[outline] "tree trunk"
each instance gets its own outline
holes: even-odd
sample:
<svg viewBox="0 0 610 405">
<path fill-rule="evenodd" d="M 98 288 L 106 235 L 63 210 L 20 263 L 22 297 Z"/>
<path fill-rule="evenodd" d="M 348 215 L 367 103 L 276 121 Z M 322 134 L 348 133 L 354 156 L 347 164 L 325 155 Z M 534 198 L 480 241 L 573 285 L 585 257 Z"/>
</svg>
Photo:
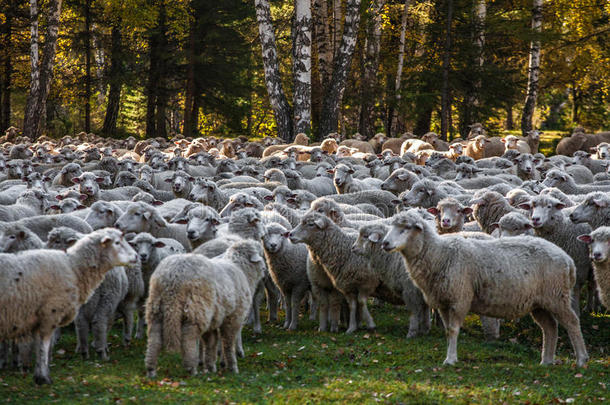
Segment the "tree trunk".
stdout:
<svg viewBox="0 0 610 405">
<path fill-rule="evenodd" d="M 466 91 L 467 94 L 461 107 L 459 127 L 461 135 L 464 136 L 468 133 L 469 127 L 472 123 L 480 121 L 480 115 L 479 111 L 481 90 L 482 86 L 482 67 L 484 63 L 484 56 L 483 51 L 485 39 L 486 0 L 476 0 L 473 12 L 473 45 L 474 49 L 473 68 L 474 78 L 471 84 Z"/>
<path fill-rule="evenodd" d="M 579 111 L 581 95 L 578 89 L 574 84 L 571 88 L 572 98 L 572 123 L 574 124 L 578 124 L 579 120 Z"/>
<path fill-rule="evenodd" d="M 85 44 L 84 48 L 85 52 L 85 120 L 84 130 L 87 134 L 91 132 L 91 0 L 86 0 L 84 13 L 85 15 L 85 33 L 84 38 Z"/>
<path fill-rule="evenodd" d="M 4 26 L 4 36 L 3 40 L 4 56 L 4 69 L 0 92 L 2 95 L 0 109 L 0 131 L 3 131 L 11 126 L 11 97 L 12 75 L 13 69 L 11 47 L 12 33 L 13 9 L 14 5 L 12 1 L 10 1 L 5 14 L 6 18 Z"/>
<path fill-rule="evenodd" d="M 531 43 L 530 49 L 528 71 L 528 76 L 527 93 L 524 107 L 522 115 L 521 126 L 522 135 L 526 136 L 527 132 L 531 130 L 534 112 L 538 93 L 539 83 L 540 64 L 541 54 L 541 44 L 539 35 L 541 31 L 542 23 L 542 12 L 543 0 L 533 0 L 532 19 L 532 29 L 534 37 Z"/>
<path fill-rule="evenodd" d="M 340 47 L 334 58 L 334 66 L 331 81 L 326 89 L 324 98 L 320 124 L 318 130 L 319 136 L 325 136 L 332 132 L 336 132 L 338 128 L 339 111 L 341 106 L 342 98 L 356 45 L 358 30 L 360 19 L 360 0 L 347 0 L 345 16 L 344 29 Z"/>
<path fill-rule="evenodd" d="M 295 0 L 294 42 L 293 47 L 293 76 L 294 80 L 293 89 L 293 134 L 301 133 L 310 134 L 311 130 L 311 28 L 312 23 L 311 8 L 311 0 Z"/>
<path fill-rule="evenodd" d="M 363 76 L 361 80 L 361 102 L 359 128 L 359 133 L 369 139 L 374 135 L 375 131 L 374 123 L 375 119 L 374 114 L 374 110 L 377 82 L 377 74 L 379 66 L 379 56 L 381 37 L 381 10 L 385 4 L 385 0 L 374 0 L 369 9 L 369 15 L 365 44 L 365 50 L 363 72 Z"/>
<path fill-rule="evenodd" d="M 41 134 L 42 121 L 46 107 L 46 101 L 51 87 L 53 68 L 55 58 L 57 41 L 61 10 L 62 0 L 50 0 L 48 4 L 47 26 L 43 51 L 42 59 L 38 62 L 38 9 L 36 0 L 30 0 L 31 22 L 31 31 L 32 37 L 31 41 L 32 73 L 32 79 L 24 116 L 24 135 L 34 140 Z"/>
<path fill-rule="evenodd" d="M 105 117 L 102 130 L 103 134 L 111 136 L 115 135 L 116 133 L 120 104 L 120 98 L 123 79 L 122 58 L 122 50 L 121 29 L 118 22 L 112 27 L 111 34 L 111 63 L 109 75 L 109 80 L 110 84 L 109 89 Z"/>
<path fill-rule="evenodd" d="M 254 0 L 258 24 L 262 53 L 262 58 L 265 75 L 265 82 L 267 89 L 271 106 L 273 110 L 278 130 L 278 136 L 287 142 L 291 142 L 293 138 L 293 132 L 291 110 L 282 86 L 274 32 L 271 17 L 269 0 Z"/>
<path fill-rule="evenodd" d="M 103 105 L 106 95 L 106 89 L 104 81 L 105 55 L 104 49 L 104 45 L 102 40 L 99 36 L 95 34 L 96 29 L 94 23 L 91 36 L 93 47 L 93 62 L 95 65 L 95 71 L 97 88 L 98 96 L 98 103 Z"/>
<path fill-rule="evenodd" d="M 337 54 L 339 50 L 341 42 L 342 36 L 342 23 L 343 19 L 342 6 L 342 0 L 332 0 L 333 2 L 332 30 L 332 49 L 333 59 Z"/>
<path fill-rule="evenodd" d="M 442 69 L 441 109 L 441 126 L 440 135 L 441 139 L 445 140 L 449 139 L 447 137 L 449 125 L 449 116 L 451 113 L 450 109 L 449 90 L 449 77 L 451 53 L 452 32 L 451 31 L 454 5 L 452 0 L 446 0 L 447 8 L 446 22 L 445 43 L 443 54 Z"/>
<path fill-rule="evenodd" d="M 405 0 L 401 23 L 400 42 L 399 41 L 398 60 L 394 88 L 394 98 L 395 106 L 390 108 L 388 116 L 389 119 L 386 132 L 388 136 L 392 136 L 392 130 L 395 120 L 397 120 L 398 108 L 401 98 L 400 89 L 401 91 L 402 74 L 404 62 L 406 39 L 406 31 L 408 19 L 408 12 L 410 4 L 410 0 Z"/>
<path fill-rule="evenodd" d="M 511 104 L 506 107 L 507 118 L 506 119 L 506 129 L 509 130 L 513 130 L 514 128 L 513 112 L 513 108 L 512 104 Z"/>
<path fill-rule="evenodd" d="M 192 116 L 195 92 L 195 50 L 196 34 L 195 30 L 196 22 L 196 13 L 189 18 L 189 33 L 187 57 L 186 78 L 185 100 L 184 113 L 184 122 L 183 135 L 186 137 L 190 136 L 194 133 L 193 116 Z"/>
<path fill-rule="evenodd" d="M 165 5 L 162 1 L 159 7 L 159 11 L 157 25 L 151 33 L 149 37 L 149 62 L 150 64 L 148 73 L 147 94 L 146 136 L 148 138 L 166 135 L 165 114 L 166 96 L 164 95 L 163 82 L 163 75 L 165 60 L 164 50 L 166 52 L 166 12 Z"/>
</svg>

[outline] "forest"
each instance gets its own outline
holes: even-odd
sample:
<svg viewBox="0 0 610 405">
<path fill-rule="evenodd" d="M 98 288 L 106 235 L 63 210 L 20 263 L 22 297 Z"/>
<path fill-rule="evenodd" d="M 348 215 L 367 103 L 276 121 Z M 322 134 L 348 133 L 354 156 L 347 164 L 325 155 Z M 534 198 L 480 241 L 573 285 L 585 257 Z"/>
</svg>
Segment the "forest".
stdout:
<svg viewBox="0 0 610 405">
<path fill-rule="evenodd" d="M 33 139 L 43 134 L 55 137 L 84 132 L 119 138 L 134 136 L 139 138 L 185 136 L 277 136 L 290 141 L 300 131 L 318 140 L 332 132 L 370 137 L 380 131 L 392 137 L 408 131 L 420 135 L 433 130 L 446 139 L 466 135 L 470 124 L 481 121 L 491 134 L 506 130 L 526 131 L 532 129 L 568 131 L 579 125 L 591 132 L 610 129 L 610 3 L 605 0 L 299 0 L 120 0 L 0 0 L 0 131 L 14 125 Z"/>
</svg>

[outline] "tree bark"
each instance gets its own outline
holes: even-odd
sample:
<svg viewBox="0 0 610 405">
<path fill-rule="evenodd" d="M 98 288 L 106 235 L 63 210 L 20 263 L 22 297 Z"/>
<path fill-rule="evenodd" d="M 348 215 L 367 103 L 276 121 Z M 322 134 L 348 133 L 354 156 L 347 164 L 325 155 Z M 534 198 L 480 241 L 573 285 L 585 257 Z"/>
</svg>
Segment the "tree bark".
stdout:
<svg viewBox="0 0 610 405">
<path fill-rule="evenodd" d="M 367 22 L 367 31 L 365 43 L 365 50 L 363 72 L 363 76 L 361 80 L 361 102 L 359 126 L 359 132 L 368 139 L 372 137 L 375 132 L 374 123 L 375 119 L 374 114 L 374 110 L 377 82 L 377 74 L 379 66 L 379 56 L 381 37 L 381 10 L 385 4 L 385 0 L 374 0 L 369 10 L 369 18 Z"/>
<path fill-rule="evenodd" d="M 400 39 L 398 53 L 398 58 L 396 74 L 394 86 L 394 101 L 395 105 L 389 109 L 387 131 L 386 129 L 387 135 L 391 137 L 394 123 L 398 118 L 398 108 L 401 98 L 400 89 L 401 91 L 402 78 L 402 74 L 404 63 L 406 40 L 406 31 L 408 19 L 408 12 L 410 4 L 410 0 L 405 0 L 401 23 Z"/>
<path fill-rule="evenodd" d="M 338 128 L 338 124 L 339 112 L 346 83 L 357 41 L 357 36 L 360 19 L 360 0 L 347 0 L 344 26 L 344 30 L 340 46 L 334 58 L 334 66 L 331 80 L 325 92 L 322 111 L 321 118 L 318 130 L 319 136 L 323 137 L 332 132 L 336 132 Z"/>
<path fill-rule="evenodd" d="M 333 2 L 332 30 L 332 49 L 333 59 L 337 54 L 339 50 L 342 38 L 342 23 L 343 19 L 342 10 L 342 0 L 332 0 Z"/>
<path fill-rule="evenodd" d="M 580 101 L 581 97 L 580 91 L 578 89 L 576 85 L 572 85 L 571 89 L 572 99 L 572 110 L 571 115 L 572 115 L 571 119 L 573 124 L 578 124 L 579 120 Z"/>
<path fill-rule="evenodd" d="M 464 137 L 468 132 L 468 126 L 475 122 L 480 121 L 479 107 L 482 84 L 482 67 L 484 63 L 484 56 L 483 51 L 485 39 L 486 0 L 476 0 L 475 6 L 473 12 L 473 43 L 475 55 L 473 61 L 473 66 L 474 78 L 467 91 L 467 95 L 462 106 L 462 111 L 460 115 L 460 132 Z"/>
<path fill-rule="evenodd" d="M 262 58 L 265 75 L 265 82 L 271 106 L 274 112 L 279 137 L 287 142 L 291 142 L 293 138 L 293 131 L 291 110 L 282 86 L 274 31 L 271 18 L 270 6 L 268 0 L 254 0 L 255 6 L 260 38 L 262 54 Z"/>
<path fill-rule="evenodd" d="M 449 88 L 449 76 L 451 55 L 452 29 L 451 31 L 454 5 L 453 0 L 446 0 L 447 8 L 446 21 L 445 44 L 443 53 L 442 70 L 441 106 L 441 123 L 440 138 L 446 141 L 449 127 L 449 115 L 451 114 Z"/>
<path fill-rule="evenodd" d="M 514 128 L 513 112 L 513 108 L 512 104 L 511 104 L 506 107 L 507 118 L 506 119 L 506 129 L 509 130 L 513 130 Z"/>
<path fill-rule="evenodd" d="M 11 101 L 12 73 L 13 69 L 11 47 L 12 32 L 13 12 L 14 5 L 12 1 L 9 3 L 5 13 L 6 18 L 4 26 L 3 51 L 4 49 L 4 69 L 0 92 L 1 96 L 0 115 L 0 131 L 3 131 L 11 126 Z"/>
<path fill-rule="evenodd" d="M 311 0 L 295 0 L 294 42 L 293 49 L 293 76 L 294 80 L 293 89 L 293 134 L 302 133 L 311 134 L 311 40 L 311 27 L 312 23 L 311 8 Z"/>
<path fill-rule="evenodd" d="M 543 0 L 533 0 L 532 19 L 532 29 L 534 37 L 531 43 L 530 48 L 528 71 L 528 79 L 526 99 L 522 115 L 521 126 L 522 135 L 526 136 L 527 132 L 532 129 L 532 124 L 539 86 L 539 81 L 541 50 L 540 34 L 542 25 L 542 12 Z"/>
<path fill-rule="evenodd" d="M 333 51 L 328 23 L 328 9 L 326 0 L 313 0 L 312 3 L 314 42 L 317 54 L 317 58 L 319 74 L 319 78 L 318 79 L 320 83 L 327 83 L 330 79 L 332 67 Z"/>
<path fill-rule="evenodd" d="M 122 56 L 122 44 L 120 23 L 115 23 L 111 31 L 111 48 L 110 52 L 111 64 L 109 74 L 109 82 L 110 84 L 108 94 L 106 110 L 102 131 L 103 134 L 112 136 L 116 134 L 117 124 L 119 112 L 121 91 L 123 81 Z"/>
<path fill-rule="evenodd" d="M 157 21 L 157 25 L 151 33 L 149 37 L 149 59 L 150 63 L 148 73 L 147 94 L 146 136 L 148 138 L 160 136 L 166 137 L 165 109 L 167 98 L 164 86 L 165 54 L 167 46 L 166 32 L 167 32 L 166 10 L 164 2 L 160 2 Z"/>
<path fill-rule="evenodd" d="M 84 38 L 85 44 L 84 48 L 85 54 L 85 96 L 84 94 L 85 102 L 85 121 L 84 130 L 87 134 L 91 132 L 91 59 L 91 0 L 86 0 L 84 13 L 85 15 L 85 33 Z"/>
<path fill-rule="evenodd" d="M 38 62 L 38 8 L 36 0 L 30 0 L 31 22 L 31 33 L 32 81 L 26 105 L 26 109 L 24 117 L 24 135 L 34 140 L 41 134 L 42 121 L 46 108 L 46 101 L 51 87 L 53 68 L 55 58 L 57 41 L 61 10 L 62 0 L 50 0 L 48 4 L 47 26 L 43 51 L 42 59 Z"/>
<path fill-rule="evenodd" d="M 185 98 L 184 115 L 184 122 L 183 135 L 187 137 L 192 135 L 194 131 L 193 120 L 193 116 L 192 116 L 195 92 L 195 49 L 196 35 L 195 30 L 197 14 L 195 13 L 189 17 L 189 32 L 187 58 Z"/>
</svg>

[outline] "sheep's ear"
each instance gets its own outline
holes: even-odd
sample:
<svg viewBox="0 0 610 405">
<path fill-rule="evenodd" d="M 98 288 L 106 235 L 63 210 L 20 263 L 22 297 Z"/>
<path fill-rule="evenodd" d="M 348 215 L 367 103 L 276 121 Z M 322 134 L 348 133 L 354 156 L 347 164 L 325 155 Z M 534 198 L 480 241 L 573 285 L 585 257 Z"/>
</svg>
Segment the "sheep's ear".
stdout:
<svg viewBox="0 0 610 405">
<path fill-rule="evenodd" d="M 526 202 L 524 203 L 520 203 L 518 207 L 524 210 L 528 210 L 527 211 L 531 210 L 532 207 L 530 202 Z"/>
<path fill-rule="evenodd" d="M 24 239 L 26 236 L 26 235 L 25 231 L 21 230 L 22 231 L 19 231 L 17 235 L 20 239 Z"/>
<path fill-rule="evenodd" d="M 67 245 L 70 246 L 71 246 L 77 242 L 79 240 L 76 238 L 70 238 L 66 240 Z"/>
<path fill-rule="evenodd" d="M 49 209 L 60 210 L 60 206 L 58 205 L 52 205 L 48 207 Z"/>
<path fill-rule="evenodd" d="M 100 242 L 101 246 L 105 247 L 109 244 L 113 242 L 113 238 L 110 236 L 107 235 L 103 237 Z"/>
<path fill-rule="evenodd" d="M 73 183 L 78 184 L 80 183 L 81 179 L 78 177 L 73 177 L 71 180 Z"/>
<path fill-rule="evenodd" d="M 471 207 L 464 207 L 461 211 L 463 215 L 468 215 L 472 214 L 473 210 Z"/>
<path fill-rule="evenodd" d="M 603 208 L 607 207 L 607 202 L 603 200 L 595 199 L 593 199 L 593 202 L 595 206 L 599 208 Z"/>
<path fill-rule="evenodd" d="M 84 201 L 89 197 L 85 194 L 81 194 L 80 193 L 79 198 L 81 201 Z"/>
<path fill-rule="evenodd" d="M 565 174 L 561 174 L 560 177 L 562 181 L 567 181 L 567 175 Z"/>
<path fill-rule="evenodd" d="M 399 199 L 392 199 L 391 202 L 393 205 L 397 205 L 401 204 L 402 201 Z"/>
<path fill-rule="evenodd" d="M 423 231 L 424 228 L 422 224 L 418 222 L 418 223 L 413 224 L 413 228 L 419 230 L 419 231 Z"/>
<path fill-rule="evenodd" d="M 184 217 L 179 217 L 181 218 L 174 219 L 171 221 L 172 223 L 185 225 L 188 224 L 188 219 Z"/>
<path fill-rule="evenodd" d="M 508 141 L 504 138 L 502 138 L 501 141 L 502 143 L 506 143 Z"/>
<path fill-rule="evenodd" d="M 591 147 L 588 149 L 592 152 L 596 152 L 597 151 L 597 147 Z"/>
<path fill-rule="evenodd" d="M 381 239 L 381 235 L 378 233 L 371 233 L 368 238 L 371 242 L 376 243 L 378 243 Z"/>
<path fill-rule="evenodd" d="M 557 210 L 561 210 L 565 208 L 567 206 L 564 203 L 560 202 L 556 204 L 555 203 L 555 207 Z"/>
<path fill-rule="evenodd" d="M 167 245 L 163 242 L 158 240 L 159 241 L 154 242 L 153 245 L 156 248 L 162 248 L 166 246 Z"/>
<path fill-rule="evenodd" d="M 282 235 L 283 237 L 288 238 L 290 234 L 290 232 L 288 231 L 283 234 Z"/>
<path fill-rule="evenodd" d="M 263 198 L 267 201 L 273 201 L 274 199 L 275 198 L 271 195 L 268 195 Z"/>
<path fill-rule="evenodd" d="M 219 219 L 213 218 L 209 221 L 213 224 L 212 225 L 216 226 L 220 225 L 220 221 L 218 220 Z"/>
<path fill-rule="evenodd" d="M 259 254 L 255 253 L 256 254 L 252 254 L 249 259 L 251 263 L 258 263 L 263 261 L 263 259 Z"/>
<path fill-rule="evenodd" d="M 320 229 L 324 229 L 326 227 L 326 223 L 323 218 L 318 218 L 314 220 L 315 225 Z"/>
<path fill-rule="evenodd" d="M 78 210 L 84 209 L 87 207 L 85 206 L 81 204 L 80 204 L 75 208 Z"/>
<path fill-rule="evenodd" d="M 170 183 L 174 180 L 171 178 L 166 178 L 164 181 L 167 183 Z"/>
<path fill-rule="evenodd" d="M 152 205 L 155 206 L 160 206 L 164 204 L 162 201 L 158 200 L 153 200 Z"/>
<path fill-rule="evenodd" d="M 593 240 L 589 234 L 582 234 L 584 235 L 580 235 L 576 238 L 580 241 L 588 244 L 592 243 Z"/>
<path fill-rule="evenodd" d="M 435 207 L 431 207 L 427 209 L 428 212 L 434 215 L 437 215 L 441 212 Z"/>
<path fill-rule="evenodd" d="M 499 228 L 499 223 L 497 222 L 495 222 L 490 225 L 490 230 L 493 231 Z"/>
<path fill-rule="evenodd" d="M 330 174 L 334 174 L 335 172 L 335 170 L 333 169 L 327 169 L 327 173 Z"/>
</svg>

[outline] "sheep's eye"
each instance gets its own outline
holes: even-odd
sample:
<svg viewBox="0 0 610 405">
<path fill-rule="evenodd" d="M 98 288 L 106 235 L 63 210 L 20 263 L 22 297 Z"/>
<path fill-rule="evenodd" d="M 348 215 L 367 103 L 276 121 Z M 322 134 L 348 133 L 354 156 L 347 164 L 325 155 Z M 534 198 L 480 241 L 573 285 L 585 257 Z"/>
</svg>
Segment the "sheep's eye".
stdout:
<svg viewBox="0 0 610 405">
<path fill-rule="evenodd" d="M 15 235 L 10 235 L 9 239 L 13 240 L 16 239 Z"/>
<path fill-rule="evenodd" d="M 138 212 L 135 212 L 134 214 L 135 216 L 139 216 L 142 215 Z"/>
</svg>

